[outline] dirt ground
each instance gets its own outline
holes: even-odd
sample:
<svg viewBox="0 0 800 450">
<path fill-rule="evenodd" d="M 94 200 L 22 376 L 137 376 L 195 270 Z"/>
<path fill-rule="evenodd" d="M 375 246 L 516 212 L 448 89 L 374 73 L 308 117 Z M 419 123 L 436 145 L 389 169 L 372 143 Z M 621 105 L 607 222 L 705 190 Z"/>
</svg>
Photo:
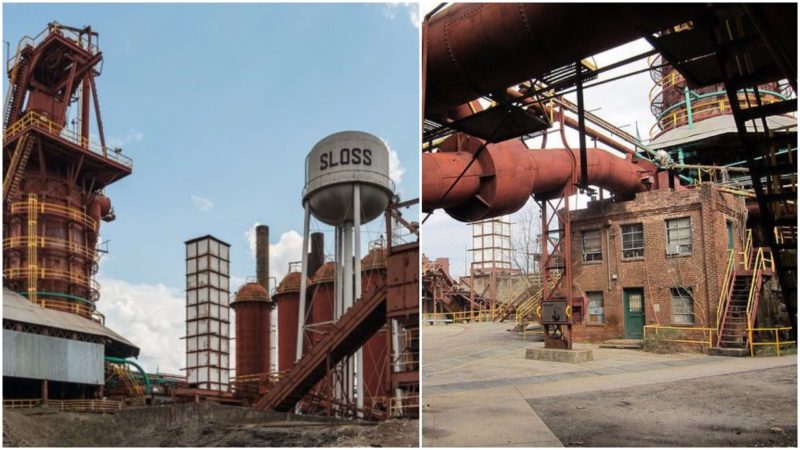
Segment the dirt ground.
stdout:
<svg viewBox="0 0 800 450">
<path fill-rule="evenodd" d="M 616 446 L 645 447 L 656 446 L 719 447 L 736 446 L 797 447 L 797 366 L 791 366 L 684 381 L 664 383 L 630 388 L 555 397 L 529 401 L 532 407 L 565 446 L 607 447 Z"/>
<path fill-rule="evenodd" d="M 157 446 L 180 447 L 279 447 L 418 447 L 418 420 L 392 420 L 380 423 L 370 422 L 358 423 L 321 418 L 272 413 L 242 412 L 242 408 L 213 405 L 172 405 L 159 407 L 143 408 L 112 415 L 67 413 L 57 412 L 47 408 L 38 408 L 27 410 L 3 410 L 3 446 L 66 447 L 147 447 Z"/>
</svg>

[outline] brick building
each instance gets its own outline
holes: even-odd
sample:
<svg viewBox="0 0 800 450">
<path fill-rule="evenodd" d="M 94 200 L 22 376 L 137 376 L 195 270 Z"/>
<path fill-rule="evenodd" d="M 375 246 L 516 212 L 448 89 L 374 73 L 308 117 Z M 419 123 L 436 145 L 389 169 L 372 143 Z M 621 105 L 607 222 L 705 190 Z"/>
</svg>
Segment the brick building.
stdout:
<svg viewBox="0 0 800 450">
<path fill-rule="evenodd" d="M 634 200 L 622 202 L 607 200 L 590 202 L 587 208 L 571 212 L 573 274 L 576 291 L 584 293 L 584 310 L 577 315 L 573 329 L 576 340 L 595 342 L 615 338 L 642 338 L 644 324 L 715 327 L 717 307 L 730 249 L 741 250 L 745 234 L 746 208 L 743 199 L 721 191 L 709 183 L 696 189 L 671 191 L 661 190 L 639 193 Z"/>
</svg>

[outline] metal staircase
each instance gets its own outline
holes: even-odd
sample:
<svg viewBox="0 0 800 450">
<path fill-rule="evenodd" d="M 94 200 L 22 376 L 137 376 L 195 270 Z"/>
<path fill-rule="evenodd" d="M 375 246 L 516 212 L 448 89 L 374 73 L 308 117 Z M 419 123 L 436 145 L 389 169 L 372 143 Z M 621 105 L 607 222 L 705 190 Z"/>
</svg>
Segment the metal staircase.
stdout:
<svg viewBox="0 0 800 450">
<path fill-rule="evenodd" d="M 716 344 L 719 349 L 738 349 L 742 355 L 746 354 L 752 330 L 755 328 L 756 316 L 763 286 L 773 276 L 775 264 L 769 248 L 753 247 L 752 234 L 749 230 L 748 235 L 740 258 L 735 258 L 731 255 L 725 282 L 722 286 L 727 292 L 718 312 L 717 337 Z"/>
<path fill-rule="evenodd" d="M 354 353 L 361 347 L 379 330 L 386 324 L 386 289 L 382 283 L 374 285 L 370 293 L 357 302 L 335 323 L 330 331 L 324 335 L 280 381 L 253 406 L 259 410 L 291 411 L 300 400 L 323 378 L 328 370 L 336 365 L 346 356 Z"/>
<path fill-rule="evenodd" d="M 769 33 L 760 6 L 746 6 L 739 9 L 727 9 L 724 14 L 709 15 L 709 31 L 715 53 L 720 81 L 724 84 L 739 137 L 745 149 L 744 154 L 761 214 L 762 239 L 773 255 L 776 274 L 780 283 L 784 301 L 793 324 L 793 333 L 796 337 L 797 255 L 797 197 L 796 142 L 784 133 L 776 134 L 768 125 L 767 117 L 789 114 L 798 110 L 796 98 L 763 105 L 759 91 L 759 85 L 786 77 L 796 90 L 796 69 L 786 65 L 781 42 Z M 747 94 L 746 109 L 739 103 L 737 91 L 745 89 L 755 94 L 753 102 Z"/>
<path fill-rule="evenodd" d="M 27 82 L 29 64 L 28 51 L 31 47 L 25 47 L 17 50 L 9 76 L 9 80 L 8 91 L 5 103 L 4 112 L 4 129 L 8 128 L 16 119 L 16 115 L 21 109 L 25 97 L 25 93 L 21 91 Z"/>
<path fill-rule="evenodd" d="M 10 197 L 14 195 L 18 188 L 36 139 L 33 134 L 29 134 L 20 138 L 18 141 L 3 180 L 3 202 L 7 203 Z"/>
</svg>

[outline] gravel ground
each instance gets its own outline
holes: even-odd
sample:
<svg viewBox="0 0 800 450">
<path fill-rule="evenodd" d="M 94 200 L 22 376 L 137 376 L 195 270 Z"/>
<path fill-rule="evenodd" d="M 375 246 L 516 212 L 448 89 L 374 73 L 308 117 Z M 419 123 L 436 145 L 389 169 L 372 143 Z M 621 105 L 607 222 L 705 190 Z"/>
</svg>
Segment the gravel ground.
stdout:
<svg viewBox="0 0 800 450">
<path fill-rule="evenodd" d="M 663 383 L 623 389 L 610 389 L 605 391 L 532 400 L 528 402 L 565 446 L 612 447 L 620 446 L 633 447 L 720 447 L 739 446 L 762 447 L 797 447 L 797 366 L 778 368 L 676 382 Z"/>
<path fill-rule="evenodd" d="M 196 405 L 177 405 L 165 416 L 164 410 L 141 408 L 132 415 L 115 415 L 62 413 L 46 408 L 37 408 L 29 410 L 3 410 L 3 445 L 14 447 L 149 447 L 156 446 L 179 447 L 333 447 L 418 447 L 418 420 L 392 420 L 380 423 L 372 422 L 361 423 L 270 413 L 243 416 L 236 411 L 213 405 L 200 405 L 201 412 L 190 411 L 187 415 L 185 409 L 199 407 Z"/>
</svg>

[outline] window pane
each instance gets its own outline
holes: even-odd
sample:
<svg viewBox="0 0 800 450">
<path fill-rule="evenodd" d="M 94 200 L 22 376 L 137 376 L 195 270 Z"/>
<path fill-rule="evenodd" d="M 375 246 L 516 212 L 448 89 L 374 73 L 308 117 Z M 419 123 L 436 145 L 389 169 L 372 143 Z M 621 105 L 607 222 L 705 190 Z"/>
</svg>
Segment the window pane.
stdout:
<svg viewBox="0 0 800 450">
<path fill-rule="evenodd" d="M 671 288 L 670 290 L 672 309 L 672 322 L 678 324 L 694 324 L 693 303 L 693 296 L 691 288 L 677 287 L 679 288 Z"/>
<path fill-rule="evenodd" d="M 604 309 L 603 292 L 587 292 L 588 304 L 589 322 L 600 323 L 604 323 Z"/>
</svg>

